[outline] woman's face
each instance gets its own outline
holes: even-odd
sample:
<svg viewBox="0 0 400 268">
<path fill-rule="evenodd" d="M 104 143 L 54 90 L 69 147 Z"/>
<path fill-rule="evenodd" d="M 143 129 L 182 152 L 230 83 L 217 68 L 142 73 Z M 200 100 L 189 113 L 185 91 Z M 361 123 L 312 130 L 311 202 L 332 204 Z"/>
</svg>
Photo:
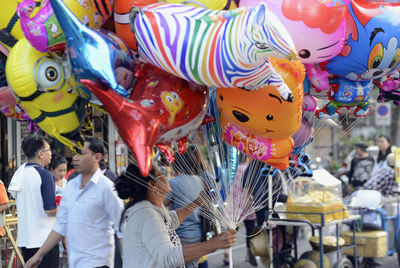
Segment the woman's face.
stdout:
<svg viewBox="0 0 400 268">
<path fill-rule="evenodd" d="M 170 183 L 169 185 L 168 178 L 168 174 L 163 174 L 165 173 L 161 172 L 160 168 L 156 167 L 154 167 L 154 174 L 153 178 L 156 182 L 156 186 L 161 194 L 167 195 L 171 190 Z"/>
<path fill-rule="evenodd" d="M 383 137 L 380 137 L 378 138 L 376 143 L 379 149 L 379 151 L 383 151 L 387 150 L 390 146 L 390 144 L 387 140 L 387 139 Z"/>
<path fill-rule="evenodd" d="M 51 169 L 51 172 L 54 176 L 56 180 L 59 180 L 64 178 L 67 172 L 67 164 L 63 163 L 59 165 L 54 169 Z"/>
</svg>

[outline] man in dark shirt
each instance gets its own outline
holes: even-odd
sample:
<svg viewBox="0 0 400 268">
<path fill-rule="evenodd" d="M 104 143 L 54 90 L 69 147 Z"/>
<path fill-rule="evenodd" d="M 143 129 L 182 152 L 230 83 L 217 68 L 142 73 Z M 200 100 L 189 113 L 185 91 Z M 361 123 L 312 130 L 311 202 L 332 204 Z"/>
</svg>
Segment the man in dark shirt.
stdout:
<svg viewBox="0 0 400 268">
<path fill-rule="evenodd" d="M 363 186 L 365 182 L 369 180 L 372 170 L 374 166 L 374 159 L 370 156 L 366 150 L 368 146 L 363 143 L 358 143 L 355 145 L 356 157 L 351 161 L 350 170 L 347 174 L 349 178 L 349 183 L 353 189 L 347 189 L 352 190 L 357 188 Z"/>
</svg>

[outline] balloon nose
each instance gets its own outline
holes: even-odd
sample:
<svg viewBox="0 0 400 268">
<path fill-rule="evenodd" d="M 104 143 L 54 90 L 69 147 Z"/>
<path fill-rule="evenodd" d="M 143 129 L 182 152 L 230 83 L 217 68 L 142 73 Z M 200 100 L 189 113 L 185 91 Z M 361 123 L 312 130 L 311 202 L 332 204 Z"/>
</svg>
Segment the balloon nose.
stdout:
<svg viewBox="0 0 400 268">
<path fill-rule="evenodd" d="M 296 60 L 297 60 L 297 56 L 296 52 L 292 51 L 289 55 L 284 58 L 291 61 Z"/>
</svg>

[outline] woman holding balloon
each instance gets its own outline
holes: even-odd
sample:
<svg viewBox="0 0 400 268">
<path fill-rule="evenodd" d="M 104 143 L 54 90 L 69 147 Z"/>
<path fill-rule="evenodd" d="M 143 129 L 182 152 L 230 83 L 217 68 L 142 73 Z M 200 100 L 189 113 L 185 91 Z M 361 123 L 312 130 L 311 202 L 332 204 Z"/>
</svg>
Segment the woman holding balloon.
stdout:
<svg viewBox="0 0 400 268">
<path fill-rule="evenodd" d="M 127 171 L 116 180 L 115 187 L 120 198 L 130 200 L 127 204 L 121 216 L 121 224 L 123 224 L 123 240 L 122 244 L 124 255 L 123 259 L 124 267 L 184 267 L 185 264 L 214 251 L 221 248 L 228 248 L 233 246 L 236 241 L 236 230 L 229 230 L 208 241 L 189 245 L 183 246 L 175 230 L 186 217 L 192 213 L 193 209 L 202 204 L 203 197 L 200 195 L 192 202 L 185 206 L 174 211 L 168 212 L 163 204 L 164 198 L 171 189 L 168 181 L 167 174 L 163 174 L 159 167 L 155 165 L 152 166 L 149 176 L 145 177 L 141 174 L 139 169 L 136 165 L 132 164 L 127 168 Z"/>
</svg>

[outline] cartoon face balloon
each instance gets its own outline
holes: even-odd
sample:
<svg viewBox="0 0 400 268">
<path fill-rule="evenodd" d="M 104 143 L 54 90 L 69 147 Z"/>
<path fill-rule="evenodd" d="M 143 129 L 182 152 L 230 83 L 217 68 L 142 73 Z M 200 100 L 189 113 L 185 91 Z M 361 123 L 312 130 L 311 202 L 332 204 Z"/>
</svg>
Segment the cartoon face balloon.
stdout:
<svg viewBox="0 0 400 268">
<path fill-rule="evenodd" d="M 255 6 L 264 1 L 270 9 L 278 18 L 286 28 L 292 38 L 298 53 L 298 58 L 304 63 L 315 63 L 325 61 L 337 55 L 341 50 L 343 46 L 346 26 L 345 19 L 346 7 L 350 0 L 333 1 L 311 0 L 240 0 L 240 6 Z"/>
<path fill-rule="evenodd" d="M 324 68 L 331 74 L 336 75 L 354 81 L 366 81 L 379 79 L 385 76 L 399 66 L 400 56 L 400 4 L 383 3 L 372 3 L 357 1 L 352 1 L 348 6 L 347 19 L 347 25 L 345 45 L 339 55 L 327 62 Z"/>
<path fill-rule="evenodd" d="M 235 147 L 239 150 L 253 158 L 263 161 L 279 169 L 283 169 L 288 167 L 288 159 L 293 147 L 293 141 L 291 137 L 299 128 L 301 120 L 303 91 L 302 82 L 304 78 L 304 66 L 298 61 L 292 63 L 286 60 L 271 58 L 271 61 L 276 70 L 281 74 L 287 84 L 291 89 L 294 95 L 293 103 L 285 102 L 279 95 L 276 89 L 270 86 L 259 89 L 255 91 L 248 91 L 237 88 L 219 88 L 217 94 L 217 100 L 221 115 L 221 124 L 223 131 L 223 138 L 225 142 Z"/>
<path fill-rule="evenodd" d="M 63 69 L 61 65 L 61 60 L 46 53 L 42 53 L 33 48 L 27 40 L 23 38 L 13 47 L 7 60 L 6 67 L 6 73 L 9 84 L 18 100 L 19 103 L 32 120 L 44 131 L 72 149 L 79 147 L 83 144 L 83 140 L 80 134 L 80 126 L 86 116 L 85 101 L 74 94 L 69 94 L 70 88 L 65 79 Z"/>
<path fill-rule="evenodd" d="M 207 87 L 194 84 L 187 81 L 171 75 L 148 64 L 141 66 L 137 72 L 138 80 L 131 97 L 127 99 L 107 88 L 104 85 L 87 80 L 82 81 L 97 97 L 108 111 L 117 128 L 119 133 L 124 141 L 135 155 L 140 169 L 144 176 L 147 176 L 151 168 L 152 154 L 153 146 L 157 144 L 165 144 L 185 138 L 190 132 L 198 128 L 202 122 L 206 112 L 208 91 Z"/>
</svg>

